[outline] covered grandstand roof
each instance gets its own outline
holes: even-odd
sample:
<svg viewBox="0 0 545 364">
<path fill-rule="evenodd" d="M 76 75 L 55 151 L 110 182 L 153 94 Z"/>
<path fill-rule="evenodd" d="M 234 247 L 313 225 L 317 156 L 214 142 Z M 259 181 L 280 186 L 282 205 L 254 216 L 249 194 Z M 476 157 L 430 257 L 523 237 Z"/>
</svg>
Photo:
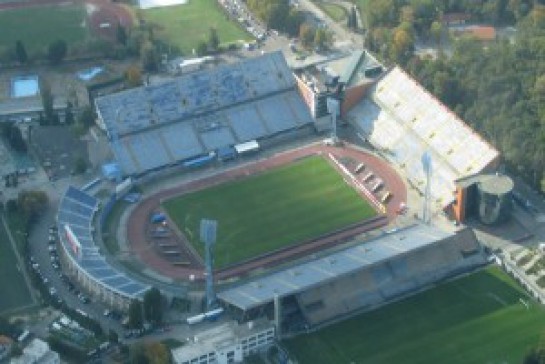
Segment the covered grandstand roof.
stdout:
<svg viewBox="0 0 545 364">
<path fill-rule="evenodd" d="M 99 252 L 93 238 L 93 229 L 92 225 L 94 215 L 98 209 L 99 200 L 74 187 L 70 186 L 65 193 L 60 202 L 57 219 L 60 241 L 64 248 L 81 271 L 90 277 L 98 284 L 125 297 L 132 298 L 141 297 L 150 287 L 128 277 L 111 266 Z M 76 249 L 70 240 L 69 234 L 74 234 L 79 245 Z M 67 225 L 71 233 L 65 234 Z"/>
<path fill-rule="evenodd" d="M 282 297 L 300 292 L 322 284 L 328 281 L 390 259 L 416 249 L 422 248 L 444 239 L 455 235 L 427 225 L 414 225 L 409 227 L 388 232 L 370 241 L 366 241 L 359 244 L 323 257 L 255 279 L 250 282 L 235 286 L 218 293 L 218 298 L 225 302 L 241 309 L 246 310 L 271 302 L 276 295 Z"/>
<path fill-rule="evenodd" d="M 265 137 L 312 123 L 312 118 L 296 90 L 293 76 L 281 52 L 274 52 L 238 63 L 219 66 L 213 69 L 182 76 L 160 84 L 137 88 L 99 98 L 95 102 L 97 111 L 111 140 L 113 152 L 126 175 L 141 173 L 228 146 Z"/>
<path fill-rule="evenodd" d="M 431 155 L 432 164 L 431 194 L 437 207 L 445 207 L 454 200 L 454 180 L 479 172 L 495 162 L 500 154 L 495 149 L 420 85 L 398 67 L 391 69 L 375 86 L 370 97 L 365 99 L 350 111 L 349 118 L 366 136 L 375 147 L 383 152 L 384 156 L 401 168 L 416 188 L 423 192 L 425 187 L 425 174 L 422 167 L 421 158 L 426 151 Z"/>
</svg>

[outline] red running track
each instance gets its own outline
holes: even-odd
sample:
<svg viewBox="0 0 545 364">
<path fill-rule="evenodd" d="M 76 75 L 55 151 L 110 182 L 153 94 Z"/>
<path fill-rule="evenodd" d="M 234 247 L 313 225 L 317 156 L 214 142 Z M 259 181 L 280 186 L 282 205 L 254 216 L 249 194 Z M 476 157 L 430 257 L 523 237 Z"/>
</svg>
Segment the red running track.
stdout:
<svg viewBox="0 0 545 364">
<path fill-rule="evenodd" d="M 338 159 L 349 158 L 367 165 L 366 170 L 371 170 L 384 181 L 385 188 L 392 192 L 393 196 L 388 202 L 386 215 L 382 217 L 339 232 L 315 239 L 307 243 L 288 247 L 215 272 L 215 279 L 220 280 L 236 277 L 245 276 L 258 269 L 269 268 L 288 261 L 310 255 L 327 247 L 333 246 L 347 241 L 354 236 L 384 225 L 395 218 L 397 209 L 401 202 L 406 202 L 407 194 L 404 182 L 394 169 L 383 160 L 371 154 L 364 152 L 349 145 L 342 147 L 330 147 L 319 144 L 314 144 L 306 147 L 277 154 L 267 159 L 255 162 L 204 178 L 181 184 L 174 188 L 163 190 L 145 199 L 134 209 L 127 222 L 128 240 L 131 253 L 148 267 L 162 275 L 175 279 L 188 280 L 191 276 L 200 281 L 204 275 L 204 268 L 201 263 L 201 259 L 195 256 L 192 249 L 181 233 L 172 238 L 178 243 L 184 258 L 189 264 L 185 266 L 175 266 L 163 256 L 150 242 L 147 234 L 149 217 L 152 212 L 159 209 L 161 200 L 172 198 L 179 195 L 250 175 L 286 164 L 292 161 L 310 154 L 324 154 L 331 153 Z"/>
</svg>

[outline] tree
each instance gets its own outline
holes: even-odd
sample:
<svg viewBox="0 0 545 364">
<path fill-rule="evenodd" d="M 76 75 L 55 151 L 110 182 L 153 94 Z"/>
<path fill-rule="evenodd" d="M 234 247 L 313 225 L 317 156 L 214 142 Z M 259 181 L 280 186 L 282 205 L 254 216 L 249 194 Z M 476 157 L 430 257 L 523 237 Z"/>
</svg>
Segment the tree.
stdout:
<svg viewBox="0 0 545 364">
<path fill-rule="evenodd" d="M 159 60 L 158 55 L 154 46 L 151 42 L 147 41 L 142 46 L 140 52 L 140 57 L 143 69 L 148 72 L 153 72 L 158 70 Z"/>
<path fill-rule="evenodd" d="M 44 111 L 44 123 L 52 123 L 54 118 L 54 107 L 53 109 L 54 102 L 54 98 L 52 94 L 50 84 L 45 79 L 41 78 L 40 87 L 40 93 L 42 102 L 42 106 Z"/>
<path fill-rule="evenodd" d="M 153 289 L 148 290 L 144 296 L 144 303 L 143 303 L 145 319 L 150 322 L 156 324 L 160 324 L 162 320 L 162 311 L 163 305 L 162 296 L 159 290 L 155 287 L 151 288 Z"/>
<path fill-rule="evenodd" d="M 87 169 L 87 162 L 84 157 L 80 156 L 79 156 L 75 159 L 73 169 L 74 174 L 80 175 L 81 174 L 85 173 L 85 172 Z"/>
<path fill-rule="evenodd" d="M 129 325 L 131 328 L 138 329 L 142 327 L 143 323 L 142 304 L 141 302 L 137 300 L 133 300 L 130 304 L 129 309 Z"/>
<path fill-rule="evenodd" d="M 327 48 L 327 34 L 326 30 L 320 28 L 315 31 L 314 40 L 314 45 L 316 49 L 321 50 Z"/>
<path fill-rule="evenodd" d="M 12 148 L 16 151 L 23 153 L 27 151 L 27 146 L 24 140 L 20 129 L 13 123 L 7 123 L 2 126 L 2 132 L 4 136 L 7 140 Z"/>
<path fill-rule="evenodd" d="M 108 333 L 108 339 L 111 343 L 116 344 L 119 342 L 119 337 L 116 331 L 112 329 L 110 329 Z"/>
<path fill-rule="evenodd" d="M 545 350 L 543 349 L 535 349 L 535 348 L 525 355 L 523 362 L 523 364 L 545 364 Z"/>
<path fill-rule="evenodd" d="M 125 46 L 127 44 L 128 36 L 125 27 L 119 22 L 116 29 L 116 38 L 117 42 Z"/>
<path fill-rule="evenodd" d="M 25 64 L 27 62 L 28 58 L 26 50 L 24 45 L 21 40 L 17 40 L 16 43 L 16 47 L 15 51 L 17 59 L 21 64 Z"/>
<path fill-rule="evenodd" d="M 307 23 L 304 23 L 300 25 L 299 38 L 300 39 L 303 46 L 307 48 L 311 46 L 313 44 L 315 36 L 315 30 L 312 26 Z"/>
<path fill-rule="evenodd" d="M 132 88 L 133 87 L 137 87 L 142 85 L 142 76 L 140 67 L 136 65 L 132 65 L 127 68 L 127 69 L 125 73 L 125 78 L 127 82 L 127 86 Z"/>
<path fill-rule="evenodd" d="M 414 42 L 410 34 L 406 30 L 398 28 L 394 31 L 393 42 L 390 55 L 394 61 L 404 64 L 410 57 L 414 48 Z"/>
<path fill-rule="evenodd" d="M 430 34 L 434 41 L 439 45 L 441 41 L 441 38 L 443 29 L 441 23 L 438 21 L 433 21 L 430 27 Z"/>
<path fill-rule="evenodd" d="M 36 220 L 46 209 L 48 205 L 49 201 L 47 194 L 43 191 L 35 190 L 30 190 L 28 191 L 22 191 L 18 194 L 17 203 L 17 208 L 22 214 L 25 220 L 25 224 L 27 228 L 36 221 Z"/>
<path fill-rule="evenodd" d="M 86 128 L 88 128 L 93 125 L 95 120 L 95 116 L 93 108 L 91 106 L 87 106 L 82 109 L 82 110 L 78 118 L 78 123 L 80 123 Z"/>
<path fill-rule="evenodd" d="M 129 361 L 133 364 L 167 364 L 171 363 L 171 359 L 170 352 L 167 347 L 163 344 L 159 342 L 148 342 L 144 343 L 137 343 L 133 344 L 130 348 L 130 356 Z"/>
<path fill-rule="evenodd" d="M 220 41 L 217 31 L 215 28 L 210 28 L 208 43 L 209 47 L 214 51 L 217 51 L 219 47 Z"/>
<path fill-rule="evenodd" d="M 348 27 L 352 29 L 358 29 L 358 24 L 357 11 L 356 6 L 352 6 L 348 19 Z"/>
<path fill-rule="evenodd" d="M 63 40 L 57 40 L 50 43 L 50 44 L 48 48 L 48 59 L 52 62 L 50 63 L 56 64 L 60 63 L 65 57 L 67 53 L 67 45 L 65 41 Z"/>
<path fill-rule="evenodd" d="M 73 109 L 72 104 L 71 102 L 67 102 L 67 105 L 65 113 L 65 122 L 68 124 L 72 124 L 74 121 Z"/>
<path fill-rule="evenodd" d="M 207 54 L 208 50 L 208 46 L 206 42 L 205 41 L 201 41 L 197 44 L 196 53 L 199 56 L 203 56 Z"/>
</svg>

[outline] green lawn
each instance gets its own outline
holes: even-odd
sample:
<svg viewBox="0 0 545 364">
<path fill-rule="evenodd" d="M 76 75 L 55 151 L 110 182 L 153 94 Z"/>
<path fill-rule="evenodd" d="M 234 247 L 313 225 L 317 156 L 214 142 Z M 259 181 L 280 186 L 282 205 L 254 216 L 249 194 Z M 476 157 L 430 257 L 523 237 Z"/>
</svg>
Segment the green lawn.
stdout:
<svg viewBox="0 0 545 364">
<path fill-rule="evenodd" d="M 326 328 L 314 334 L 301 336 L 286 342 L 287 347 L 300 363 L 329 364 L 363 363 L 446 364 L 481 364 L 486 363 L 519 364 L 527 350 L 536 344 L 545 330 L 545 309 L 532 301 L 528 310 L 518 299 L 530 300 L 525 293 L 506 275 L 498 267 L 492 267 L 374 311 Z"/>
<path fill-rule="evenodd" d="M 187 4 L 146 10 L 140 12 L 147 23 L 152 23 L 158 25 L 159 29 L 156 30 L 155 35 L 167 43 L 177 47 L 185 54 L 190 54 L 201 40 L 207 40 L 210 28 L 216 28 L 221 44 L 230 43 L 239 40 L 249 40 L 253 39 L 250 35 L 243 30 L 236 22 L 230 20 L 221 9 L 216 0 L 189 0 Z"/>
<path fill-rule="evenodd" d="M 14 309 L 31 304 L 32 302 L 30 293 L 21 272 L 19 271 L 16 258 L 10 243 L 6 231 L 0 221 L 0 291 L 2 292 L 0 296 L 0 312 Z"/>
<path fill-rule="evenodd" d="M 332 19 L 337 22 L 340 22 L 346 19 L 347 19 L 347 13 L 346 9 L 342 6 L 338 4 L 327 2 L 320 1 L 316 2 L 317 7 L 318 6 Z"/>
<path fill-rule="evenodd" d="M 238 181 L 224 184 L 181 196 L 166 202 L 164 206 L 170 216 L 191 241 L 198 252 L 203 255 L 203 246 L 198 241 L 199 223 L 202 218 L 218 219 L 218 240 L 214 250 L 216 268 L 221 268 L 257 256 L 261 254 L 306 240 L 376 215 L 371 205 L 361 198 L 354 189 L 348 186 L 334 168 L 322 157 L 312 156 L 267 172 Z"/>
<path fill-rule="evenodd" d="M 68 45 L 85 40 L 89 34 L 86 24 L 86 13 L 83 5 L 70 5 L 66 6 L 44 6 L 10 10 L 0 11 L 0 48 L 14 48 L 16 40 L 21 40 L 24 44 L 28 53 L 32 53 L 38 51 L 45 51 L 51 42 L 60 39 L 65 40 Z"/>
</svg>

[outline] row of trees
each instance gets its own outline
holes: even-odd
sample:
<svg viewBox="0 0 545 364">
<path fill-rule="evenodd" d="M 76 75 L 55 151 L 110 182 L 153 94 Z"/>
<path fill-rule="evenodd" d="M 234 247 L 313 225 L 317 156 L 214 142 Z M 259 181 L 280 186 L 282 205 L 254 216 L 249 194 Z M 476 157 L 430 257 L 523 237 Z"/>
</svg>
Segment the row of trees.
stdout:
<svg viewBox="0 0 545 364">
<path fill-rule="evenodd" d="M 303 23 L 300 27 L 299 38 L 302 45 L 307 48 L 313 47 L 318 50 L 322 50 L 330 47 L 333 40 L 333 36 L 331 32 L 323 28 L 316 28 L 307 23 Z"/>
<path fill-rule="evenodd" d="M 48 45 L 47 50 L 47 59 L 53 64 L 58 64 L 66 57 L 68 49 L 67 44 L 64 40 L 59 39 L 52 42 Z M 28 53 L 24 44 L 21 40 L 17 40 L 15 44 L 13 53 L 12 57 L 14 57 L 19 63 L 24 64 L 28 63 L 30 59 Z"/>
<path fill-rule="evenodd" d="M 252 13 L 262 20 L 269 29 L 275 29 L 279 31 L 284 32 L 292 36 L 297 36 L 301 25 L 304 21 L 304 15 L 296 9 L 290 6 L 289 0 L 247 0 L 246 4 Z"/>
</svg>

